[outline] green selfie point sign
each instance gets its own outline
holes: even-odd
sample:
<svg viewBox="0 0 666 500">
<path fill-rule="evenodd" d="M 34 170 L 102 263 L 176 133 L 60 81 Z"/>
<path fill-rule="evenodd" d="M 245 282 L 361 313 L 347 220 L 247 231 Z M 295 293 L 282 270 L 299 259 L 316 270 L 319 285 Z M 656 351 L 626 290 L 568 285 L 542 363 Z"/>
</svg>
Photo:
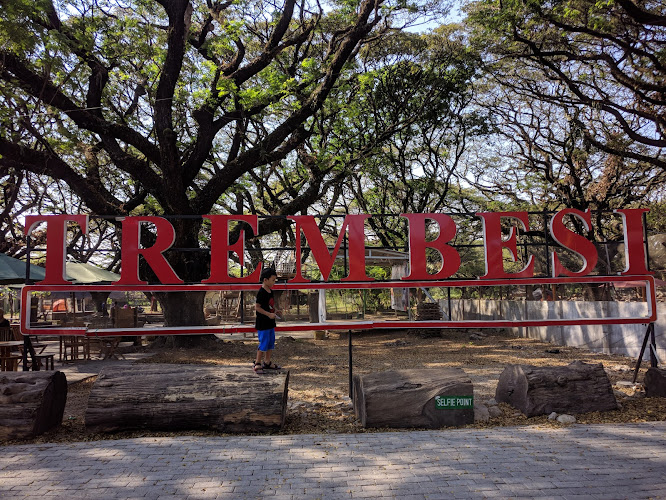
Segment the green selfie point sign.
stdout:
<svg viewBox="0 0 666 500">
<path fill-rule="evenodd" d="M 473 409 L 473 396 L 436 396 L 435 401 L 436 409 Z"/>
</svg>

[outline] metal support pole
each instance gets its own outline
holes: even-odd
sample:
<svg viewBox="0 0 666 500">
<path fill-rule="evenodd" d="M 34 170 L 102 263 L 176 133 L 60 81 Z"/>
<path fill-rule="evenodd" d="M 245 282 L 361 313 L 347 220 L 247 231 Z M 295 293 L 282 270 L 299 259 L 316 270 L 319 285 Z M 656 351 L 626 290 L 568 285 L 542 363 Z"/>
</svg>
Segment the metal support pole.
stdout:
<svg viewBox="0 0 666 500">
<path fill-rule="evenodd" d="M 650 351 L 651 367 L 658 368 L 658 361 L 656 353 L 656 349 L 655 328 L 654 323 L 650 323 L 651 328 L 650 335 L 651 336 L 650 343 Z"/>
<path fill-rule="evenodd" d="M 30 276 L 31 254 L 31 239 L 29 235 L 26 238 L 26 267 L 25 265 L 26 271 L 25 270 L 26 280 L 26 284 L 32 284 L 32 282 Z"/>
<path fill-rule="evenodd" d="M 240 319 L 240 324 L 244 324 L 245 317 L 244 316 L 245 311 L 244 310 L 244 293 L 241 289 L 241 291 L 239 291 L 239 303 L 240 315 L 239 313 Z M 242 265 L 240 271 L 241 277 L 245 276 L 244 275 L 244 268 Z"/>
<path fill-rule="evenodd" d="M 547 213 L 544 209 L 543 220 L 543 225 L 545 246 L 546 260 L 546 272 L 549 277 L 551 274 L 551 264 L 549 244 L 548 217 Z"/>
<path fill-rule="evenodd" d="M 647 222 L 646 213 L 642 213 L 643 231 L 643 236 L 644 240 L 643 241 L 647 266 L 647 269 L 650 270 L 650 263 L 649 244 L 649 240 Z"/>
<path fill-rule="evenodd" d="M 348 346 L 349 380 L 349 396 L 353 401 L 353 379 L 352 356 L 352 332 L 350 329 L 348 332 Z"/>
<path fill-rule="evenodd" d="M 23 367 L 23 371 L 29 371 L 28 366 L 28 358 L 29 338 L 28 336 L 24 336 L 24 346 L 22 356 Z M 34 369 L 34 365 L 35 365 L 34 361 L 34 357 L 33 360 L 33 371 Z"/>
<path fill-rule="evenodd" d="M 448 318 L 451 322 L 452 321 L 451 300 L 451 287 L 447 287 L 447 291 L 448 309 Z"/>
<path fill-rule="evenodd" d="M 345 231 L 343 239 L 343 250 L 344 266 L 344 270 L 343 274 L 346 276 L 348 272 L 348 265 L 347 256 L 348 252 L 347 247 L 347 234 Z"/>
<path fill-rule="evenodd" d="M 637 361 L 635 370 L 634 371 L 634 376 L 632 382 L 635 383 L 637 379 L 638 374 L 641 364 L 642 360 L 648 341 L 652 334 L 653 343 L 654 341 L 654 324 L 650 323 L 648 326 Z M 657 362 L 653 358 L 651 348 L 651 362 Z M 651 365 L 656 367 L 656 364 Z"/>
</svg>

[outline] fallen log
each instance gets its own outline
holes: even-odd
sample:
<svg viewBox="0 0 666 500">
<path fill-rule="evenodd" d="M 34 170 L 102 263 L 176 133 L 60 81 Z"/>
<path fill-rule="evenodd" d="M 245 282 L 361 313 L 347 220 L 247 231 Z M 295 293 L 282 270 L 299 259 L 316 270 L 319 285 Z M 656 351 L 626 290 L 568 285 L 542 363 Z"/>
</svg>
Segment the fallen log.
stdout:
<svg viewBox="0 0 666 500">
<path fill-rule="evenodd" d="M 353 379 L 353 402 L 356 415 L 364 427 L 421 428 L 438 428 L 446 426 L 460 426 L 474 423 L 473 396 L 473 386 L 471 380 L 460 368 L 438 368 L 436 369 L 411 369 L 381 372 L 364 375 L 356 375 Z"/>
<path fill-rule="evenodd" d="M 33 437 L 41 434 L 52 428 L 61 424 L 67 397 L 67 383 L 65 374 L 59 371 L 51 372 L 0 372 L 0 440 L 24 439 Z"/>
<path fill-rule="evenodd" d="M 618 407 L 610 382 L 602 364 L 587 364 L 578 360 L 566 366 L 549 366 L 541 367 L 525 365 L 508 365 L 500 376 L 495 397 L 498 402 L 505 402 L 520 410 L 528 417 L 546 414 L 553 412 L 578 414 L 595 411 L 605 411 L 617 409 Z"/>
<path fill-rule="evenodd" d="M 644 380 L 644 385 L 647 397 L 666 397 L 666 370 L 655 367 L 650 367 L 647 371 Z"/>
<path fill-rule="evenodd" d="M 162 431 L 208 429 L 226 432 L 264 432 L 280 429 L 285 422 L 289 373 L 269 373 L 262 375 L 255 374 L 249 366 L 226 366 L 163 364 L 141 364 L 122 367 L 107 367 L 101 371 L 91 390 L 85 420 L 86 429 L 93 432 L 112 432 L 135 429 L 164 430 Z"/>
</svg>

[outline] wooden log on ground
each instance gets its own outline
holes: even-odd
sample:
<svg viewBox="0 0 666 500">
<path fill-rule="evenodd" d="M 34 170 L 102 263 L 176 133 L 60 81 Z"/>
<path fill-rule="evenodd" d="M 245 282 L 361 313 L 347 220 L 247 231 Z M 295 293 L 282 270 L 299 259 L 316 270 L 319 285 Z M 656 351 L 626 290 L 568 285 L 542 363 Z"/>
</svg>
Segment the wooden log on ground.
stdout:
<svg viewBox="0 0 666 500">
<path fill-rule="evenodd" d="M 258 375 L 253 372 L 251 366 L 223 366 L 168 364 L 138 364 L 129 366 L 103 368 L 92 388 L 85 418 L 86 429 L 95 432 L 112 432 L 135 429 L 144 429 L 170 431 L 179 430 L 211 429 L 226 432 L 264 432 L 280 429 L 285 422 L 289 372 L 275 372 Z"/>
<path fill-rule="evenodd" d="M 460 368 L 438 368 L 436 369 L 411 369 L 381 372 L 364 375 L 356 375 L 353 380 L 353 399 L 355 412 L 364 427 L 421 428 L 438 428 L 446 426 L 460 426 L 474 423 L 473 398 L 473 386 L 471 380 Z"/>
<path fill-rule="evenodd" d="M 59 371 L 41 372 L 0 372 L 0 440 L 23 439 L 29 438 L 39 435 L 52 428 L 61 424 L 67 397 L 67 382 L 65 374 Z"/>
<path fill-rule="evenodd" d="M 650 367 L 647 371 L 644 380 L 644 384 L 647 397 L 666 397 L 666 370 L 655 367 Z"/>
<path fill-rule="evenodd" d="M 576 361 L 566 366 L 550 366 L 540 367 L 525 365 L 509 365 L 500 376 L 495 397 L 498 402 L 506 402 L 518 409 L 529 417 L 553 412 L 578 414 L 586 412 L 616 410 L 618 406 L 610 382 L 602 364 L 592 364 Z"/>
</svg>

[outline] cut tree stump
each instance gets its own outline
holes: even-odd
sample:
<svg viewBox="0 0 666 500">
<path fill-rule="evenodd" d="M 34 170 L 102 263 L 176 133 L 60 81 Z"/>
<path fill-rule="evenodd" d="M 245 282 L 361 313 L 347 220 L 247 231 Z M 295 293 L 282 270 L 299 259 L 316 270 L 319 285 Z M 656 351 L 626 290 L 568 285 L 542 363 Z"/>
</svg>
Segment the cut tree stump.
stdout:
<svg viewBox="0 0 666 500">
<path fill-rule="evenodd" d="M 52 428 L 61 424 L 67 397 L 67 383 L 65 374 L 59 371 L 41 372 L 0 372 L 0 440 L 23 439 L 30 438 L 41 434 Z"/>
<path fill-rule="evenodd" d="M 255 374 L 250 366 L 228 366 L 161 364 L 141 364 L 124 367 L 107 367 L 102 370 L 92 388 L 85 418 L 86 428 L 93 432 L 114 432 L 123 430 L 142 429 L 171 431 L 180 430 L 211 429 L 226 432 L 264 432 L 280 429 L 285 422 L 289 372 L 267 373 L 263 375 Z"/>
<path fill-rule="evenodd" d="M 645 376 L 644 383 L 647 398 L 648 397 L 666 397 L 666 370 L 654 367 L 650 367 L 647 371 Z"/>
<path fill-rule="evenodd" d="M 587 364 L 578 360 L 566 366 L 551 366 L 541 367 L 525 365 L 509 365 L 500 375 L 495 398 L 499 402 L 505 402 L 520 410 L 528 417 L 546 414 L 553 412 L 578 414 L 587 412 L 616 410 L 618 406 L 610 382 L 602 364 Z"/>
<path fill-rule="evenodd" d="M 460 368 L 438 368 L 436 369 L 411 369 L 381 372 L 355 376 L 353 380 L 353 397 L 355 413 L 364 427 L 421 428 L 438 428 L 446 426 L 460 426 L 474 423 L 473 396 L 473 386 L 471 380 Z"/>
</svg>

